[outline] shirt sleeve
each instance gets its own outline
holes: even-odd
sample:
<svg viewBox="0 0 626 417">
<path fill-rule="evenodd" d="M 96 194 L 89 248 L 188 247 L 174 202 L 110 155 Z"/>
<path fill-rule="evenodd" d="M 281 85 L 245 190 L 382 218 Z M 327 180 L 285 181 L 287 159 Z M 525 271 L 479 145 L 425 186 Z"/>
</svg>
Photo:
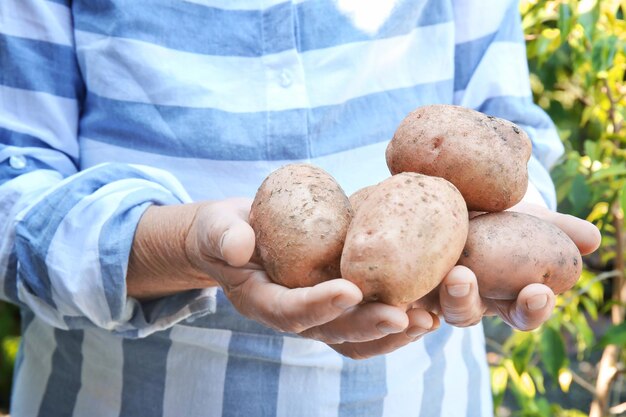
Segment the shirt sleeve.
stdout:
<svg viewBox="0 0 626 417">
<path fill-rule="evenodd" d="M 533 103 L 525 45 L 517 1 L 502 1 L 454 0 L 455 24 L 455 104 L 472 108 L 491 115 L 509 120 L 517 124 L 527 132 L 531 139 L 533 147 L 532 155 L 528 165 L 530 182 L 535 186 L 551 209 L 556 209 L 556 194 L 548 171 L 563 153 L 563 146 L 553 123 L 549 117 L 540 107 Z"/>
<path fill-rule="evenodd" d="M 166 328 L 181 320 L 215 310 L 215 289 L 189 291 L 143 304 L 127 296 L 125 278 L 130 250 L 137 223 L 147 206 L 185 203 L 191 200 L 179 181 L 166 171 L 138 165 L 111 163 L 81 170 L 79 143 L 77 135 L 85 88 L 74 51 L 71 11 L 65 2 L 6 0 L 0 6 L 0 87 L 0 298 L 30 309 L 39 317 L 55 327 L 66 329 L 93 327 L 103 328 L 127 337 L 141 337 Z"/>
</svg>

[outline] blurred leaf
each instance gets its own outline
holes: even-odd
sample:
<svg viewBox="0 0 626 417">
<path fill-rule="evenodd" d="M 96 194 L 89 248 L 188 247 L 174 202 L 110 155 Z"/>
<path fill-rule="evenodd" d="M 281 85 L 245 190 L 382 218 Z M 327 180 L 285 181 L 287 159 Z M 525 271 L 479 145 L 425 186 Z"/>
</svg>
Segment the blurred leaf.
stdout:
<svg viewBox="0 0 626 417">
<path fill-rule="evenodd" d="M 615 176 L 626 175 L 626 163 L 622 163 L 614 165 L 604 168 L 603 168 L 595 172 L 591 175 L 590 182 L 595 182 L 609 178 Z"/>
<path fill-rule="evenodd" d="M 560 333 L 550 326 L 543 327 L 539 348 L 541 356 L 541 361 L 547 371 L 555 380 L 558 379 L 558 373 L 565 363 L 566 355 L 563 339 Z"/>
<path fill-rule="evenodd" d="M 567 198 L 571 191 L 571 189 L 573 185 L 573 178 L 563 179 L 558 185 L 557 188 L 557 200 L 558 202 L 562 202 L 565 198 Z"/>
<path fill-rule="evenodd" d="M 587 221 L 592 222 L 594 222 L 600 219 L 605 216 L 608 212 L 608 203 L 606 202 L 598 202 L 593 208 L 591 212 L 587 217 Z"/>
<path fill-rule="evenodd" d="M 558 414 L 555 414 L 555 417 L 588 417 L 588 414 L 583 412 L 579 410 L 573 409 L 564 410 L 559 408 Z"/>
<path fill-rule="evenodd" d="M 621 306 L 623 304 L 614 300 L 609 300 L 603 304 L 601 311 L 601 313 L 606 314 L 610 312 L 611 308 L 615 305 Z"/>
<path fill-rule="evenodd" d="M 581 301 L 585 308 L 585 309 L 589 314 L 593 320 L 597 320 L 598 318 L 598 310 L 596 304 L 589 298 L 585 297 L 581 297 Z"/>
<path fill-rule="evenodd" d="M 542 370 L 539 368 L 535 366 L 531 366 L 528 370 L 529 373 L 532 377 L 535 383 L 537 389 L 541 394 L 545 394 L 544 376 Z"/>
<path fill-rule="evenodd" d="M 502 366 L 498 366 L 491 369 L 491 385 L 492 391 L 494 395 L 499 395 L 504 393 L 506 389 L 508 380 L 508 373 L 506 369 Z"/>
<path fill-rule="evenodd" d="M 585 107 L 583 110 L 580 120 L 580 125 L 582 126 L 588 124 L 593 115 L 594 110 L 593 107 Z M 591 84 L 592 80 L 590 78 L 586 78 L 585 81 L 587 84 Z"/>
<path fill-rule="evenodd" d="M 588 349 L 588 347 L 592 346 L 596 339 L 593 331 L 589 324 L 585 315 L 580 313 L 572 317 L 572 320 L 575 326 L 576 331 L 572 333 L 576 336 L 578 343 L 579 349 Z"/>
<path fill-rule="evenodd" d="M 553 417 L 552 407 L 551 406 L 547 399 L 543 398 L 539 398 L 537 401 L 537 408 L 539 412 L 541 417 Z"/>
<path fill-rule="evenodd" d="M 522 393 L 527 397 L 535 397 L 536 393 L 536 389 L 533 380 L 530 375 L 526 371 L 520 375 L 519 383 L 518 387 Z"/>
<path fill-rule="evenodd" d="M 567 393 L 569 390 L 573 377 L 572 372 L 568 369 L 562 369 L 559 373 L 558 379 L 559 385 L 562 391 Z"/>
<path fill-rule="evenodd" d="M 5 336 L 2 340 L 2 350 L 3 358 L 8 361 L 8 365 L 12 368 L 16 358 L 19 347 L 20 341 L 20 336 Z"/>
<path fill-rule="evenodd" d="M 531 333 L 519 333 L 525 336 L 513 349 L 511 356 L 516 371 L 520 374 L 526 371 L 535 349 L 535 344 Z"/>
<path fill-rule="evenodd" d="M 598 160 L 600 156 L 598 152 L 598 144 L 595 142 L 590 140 L 586 140 L 584 143 L 585 155 L 589 156 L 590 160 L 593 161 Z"/>
<path fill-rule="evenodd" d="M 585 36 L 589 41 L 593 40 L 596 30 L 596 24 L 598 20 L 600 15 L 600 11 L 599 2 L 596 1 L 594 5 L 591 10 L 581 14 L 579 17 L 579 21 L 583 28 Z"/>
<path fill-rule="evenodd" d="M 612 325 L 605 333 L 601 338 L 599 344 L 604 347 L 610 344 L 614 344 L 622 347 L 626 347 L 626 322 L 616 325 Z"/>
<path fill-rule="evenodd" d="M 558 27 L 560 31 L 560 35 L 562 40 L 566 40 L 571 30 L 572 16 L 571 17 L 572 12 L 571 7 L 566 3 L 561 3 L 559 7 L 559 12 Z"/>
<path fill-rule="evenodd" d="M 579 174 L 573 179 L 571 190 L 568 197 L 573 206 L 575 213 L 580 213 L 586 208 L 590 201 L 591 197 L 591 193 L 588 185 L 584 176 Z"/>
<path fill-rule="evenodd" d="M 602 38 L 594 43 L 592 49 L 592 70 L 597 73 L 605 71 L 612 66 L 618 44 L 618 40 L 616 36 L 612 35 L 606 38 Z M 599 78 L 607 78 L 607 74 L 598 75 Z"/>
</svg>

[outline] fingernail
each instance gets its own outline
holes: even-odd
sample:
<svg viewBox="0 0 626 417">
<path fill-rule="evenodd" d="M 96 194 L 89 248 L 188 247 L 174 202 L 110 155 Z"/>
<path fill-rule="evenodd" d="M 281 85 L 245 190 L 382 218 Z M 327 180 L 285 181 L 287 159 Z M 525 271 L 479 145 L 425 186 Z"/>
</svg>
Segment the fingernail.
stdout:
<svg viewBox="0 0 626 417">
<path fill-rule="evenodd" d="M 335 297 L 332 301 L 333 306 L 334 306 L 340 309 L 345 310 L 355 305 L 354 300 L 348 298 L 343 295 L 340 295 Z"/>
<path fill-rule="evenodd" d="M 410 338 L 415 338 L 423 335 L 429 332 L 429 330 L 422 328 L 418 326 L 413 326 L 406 331 L 407 336 Z"/>
<path fill-rule="evenodd" d="M 534 311 L 539 310 L 543 308 L 547 305 L 548 300 L 548 296 L 544 294 L 540 294 L 530 298 L 527 302 L 527 306 L 529 310 Z"/>
<path fill-rule="evenodd" d="M 403 328 L 391 323 L 387 322 L 381 322 L 376 325 L 377 329 L 381 332 L 385 334 L 388 334 L 397 333 L 403 330 Z"/>
<path fill-rule="evenodd" d="M 470 291 L 470 284 L 457 284 L 455 285 L 447 285 L 446 288 L 447 291 L 450 296 L 460 298 L 460 297 L 464 297 L 468 295 Z"/>
</svg>

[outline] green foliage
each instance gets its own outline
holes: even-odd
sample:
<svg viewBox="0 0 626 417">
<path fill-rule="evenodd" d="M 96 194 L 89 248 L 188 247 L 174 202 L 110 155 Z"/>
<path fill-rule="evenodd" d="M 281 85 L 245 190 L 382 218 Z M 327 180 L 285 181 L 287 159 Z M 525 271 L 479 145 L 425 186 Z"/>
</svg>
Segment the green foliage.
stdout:
<svg viewBox="0 0 626 417">
<path fill-rule="evenodd" d="M 501 405 L 509 393 L 517 416 L 585 416 L 589 408 L 589 404 L 570 410 L 563 409 L 555 399 L 554 392 L 568 393 L 572 383 L 582 384 L 570 361 L 588 360 L 609 343 L 621 346 L 623 359 L 626 349 L 626 327 L 623 323 L 609 326 L 611 309 L 617 301 L 611 300 L 611 281 L 617 278 L 624 253 L 617 253 L 617 237 L 626 233 L 617 229 L 626 210 L 626 86 L 626 1 L 604 0 L 523 0 L 520 6 L 526 39 L 532 87 L 536 102 L 552 117 L 565 146 L 565 156 L 551 172 L 556 186 L 559 211 L 593 221 L 603 232 L 602 246 L 596 254 L 585 259 L 585 269 L 575 288 L 558 297 L 556 313 L 541 329 L 528 333 L 514 332 L 502 346 L 498 360 L 492 360 L 493 393 L 496 406 Z M 596 381 L 588 380 L 589 386 L 593 386 Z M 546 386 L 552 391 L 546 396 Z"/>
<path fill-rule="evenodd" d="M 620 323 L 622 324 L 613 325 L 609 328 L 600 341 L 600 346 L 605 346 L 611 344 L 619 345 L 623 348 L 626 347 L 626 323 Z"/>
<path fill-rule="evenodd" d="M 18 310 L 15 306 L 0 302 L 0 415 L 2 415 L 1 411 L 7 411 L 9 406 L 10 393 L 14 362 L 16 357 L 19 344 L 19 314 Z"/>
</svg>

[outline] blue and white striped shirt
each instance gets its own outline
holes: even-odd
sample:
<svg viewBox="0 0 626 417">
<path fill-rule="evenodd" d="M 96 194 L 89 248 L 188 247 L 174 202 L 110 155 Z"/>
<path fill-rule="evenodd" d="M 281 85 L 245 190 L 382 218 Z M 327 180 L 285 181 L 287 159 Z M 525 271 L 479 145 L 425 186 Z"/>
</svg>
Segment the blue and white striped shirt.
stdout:
<svg viewBox="0 0 626 417">
<path fill-rule="evenodd" d="M 554 190 L 547 171 L 563 151 L 550 119 L 532 103 L 524 45 L 516 2 L 511 0 L 232 0 L 2 0 L 0 8 L 0 297 L 22 307 L 23 336 L 17 362 L 12 399 L 12 416 L 249 416 L 390 416 L 491 416 L 492 410 L 482 328 L 459 329 L 448 326 L 391 354 L 362 361 L 346 359 L 321 343 L 273 331 L 240 316 L 218 289 L 190 291 L 142 304 L 126 295 L 125 274 L 133 233 L 140 216 L 148 205 L 253 195 L 266 174 L 290 161 L 307 161 L 328 170 L 349 193 L 388 177 L 383 152 L 398 123 L 411 109 L 427 103 L 456 103 L 517 122 L 529 132 L 534 144 L 529 176 L 550 206 L 555 206 Z"/>
</svg>

